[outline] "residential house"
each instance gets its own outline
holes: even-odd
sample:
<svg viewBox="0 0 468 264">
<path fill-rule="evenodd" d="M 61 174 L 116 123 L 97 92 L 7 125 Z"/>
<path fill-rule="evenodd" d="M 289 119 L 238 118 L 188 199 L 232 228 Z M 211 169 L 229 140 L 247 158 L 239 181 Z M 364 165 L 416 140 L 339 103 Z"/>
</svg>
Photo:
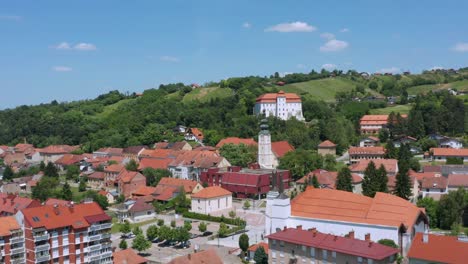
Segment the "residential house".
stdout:
<svg viewBox="0 0 468 264">
<path fill-rule="evenodd" d="M 217 186 L 210 186 L 212 187 L 207 187 L 192 195 L 191 202 L 191 211 L 194 212 L 204 214 L 210 214 L 214 212 L 230 209 L 232 208 L 232 193 L 224 188 Z"/>
<path fill-rule="evenodd" d="M 90 203 L 59 205 L 45 205 L 33 208 L 24 209 L 16 215 L 18 222 L 23 224 L 25 239 L 25 247 L 23 248 L 27 255 L 27 263 L 105 263 L 112 264 L 111 218 L 101 209 L 97 203 L 92 202 Z"/>
<path fill-rule="evenodd" d="M 78 167 L 83 159 L 83 155 L 65 154 L 60 158 L 58 159 L 54 162 L 57 167 L 62 171 L 66 170 L 67 167 L 73 165 L 77 165 Z"/>
<path fill-rule="evenodd" d="M 380 139 L 378 137 L 372 136 L 367 136 L 369 137 L 362 138 L 359 143 L 359 146 L 362 147 L 374 147 L 380 144 Z"/>
<path fill-rule="evenodd" d="M 357 163 L 360 160 L 368 160 L 383 159 L 385 156 L 386 151 L 385 151 L 384 147 L 378 146 L 374 147 L 350 147 L 348 151 L 349 155 L 349 160 L 351 164 Z"/>
<path fill-rule="evenodd" d="M 109 147 L 105 148 L 101 148 L 96 151 L 93 152 L 93 156 L 96 157 L 105 157 L 120 156 L 124 156 L 123 149 L 124 148 L 116 148 Z"/>
<path fill-rule="evenodd" d="M 26 263 L 24 245 L 25 247 L 25 240 L 22 228 L 15 217 L 11 216 L 5 217 L 0 217 L 0 263 Z"/>
<path fill-rule="evenodd" d="M 199 143 L 202 143 L 204 138 L 203 132 L 200 129 L 196 128 L 189 128 L 187 133 L 185 135 L 185 140 L 190 141 L 195 141 Z"/>
<path fill-rule="evenodd" d="M 393 145 L 398 148 L 402 146 L 400 145 L 408 144 L 410 145 L 416 143 L 417 141 L 417 139 L 413 137 L 409 136 L 403 136 L 393 141 Z"/>
<path fill-rule="evenodd" d="M 256 146 L 258 145 L 253 138 L 243 138 L 233 137 L 229 137 L 227 138 L 221 139 L 216 146 L 218 149 L 227 144 L 239 145 L 242 144 L 246 146 L 258 147 Z"/>
<path fill-rule="evenodd" d="M 448 193 L 448 181 L 446 177 L 439 175 L 441 174 L 437 174 L 433 177 L 423 179 L 421 185 L 421 190 L 422 198 L 429 197 L 431 197 L 436 200 L 440 200 L 441 196 Z"/>
<path fill-rule="evenodd" d="M 147 203 L 143 200 L 138 199 L 136 200 L 128 200 L 122 204 L 117 207 L 117 216 L 120 222 L 127 220 L 134 222 L 139 222 L 154 218 L 155 214 L 153 205 Z"/>
<path fill-rule="evenodd" d="M 105 184 L 105 180 L 106 176 L 105 172 L 96 171 L 92 173 L 87 175 L 87 186 L 92 189 L 95 190 L 100 190 L 106 186 Z"/>
<path fill-rule="evenodd" d="M 148 260 L 138 254 L 132 249 L 128 248 L 123 250 L 117 251 L 113 253 L 113 263 L 116 264 L 144 264 L 148 263 Z"/>
<path fill-rule="evenodd" d="M 146 177 L 140 173 L 138 172 L 124 170 L 118 175 L 117 179 L 118 185 L 118 192 L 126 197 L 131 197 L 132 193 L 137 190 L 142 186 L 146 186 Z"/>
<path fill-rule="evenodd" d="M 450 157 L 453 158 L 460 158 L 464 161 L 468 161 L 468 149 L 462 148 L 462 149 L 442 148 L 431 148 L 430 151 L 430 155 L 432 159 L 432 160 L 439 161 L 446 161 L 446 159 Z"/>
<path fill-rule="evenodd" d="M 254 244 L 250 246 L 247 250 L 248 259 L 253 260 L 255 255 L 256 250 L 260 247 L 262 247 L 267 255 L 269 255 L 269 247 L 268 243 L 264 242 L 259 242 L 258 244 Z"/>
<path fill-rule="evenodd" d="M 103 196 L 107 198 L 108 203 L 111 204 L 115 203 L 118 195 L 117 194 L 116 192 L 109 192 L 104 190 L 100 190 L 98 193 L 98 194 Z"/>
<path fill-rule="evenodd" d="M 141 146 L 131 146 L 124 148 L 122 152 L 123 156 L 129 159 L 132 159 L 137 160 L 138 156 L 144 149 L 148 149 L 148 147 L 143 145 L 139 145 Z"/>
<path fill-rule="evenodd" d="M 208 151 L 184 151 L 179 154 L 168 166 L 173 176 L 173 177 L 182 179 L 199 180 L 201 172 L 213 167 L 218 168 L 224 168 L 230 166 L 230 164 L 225 158 L 214 152 Z"/>
<path fill-rule="evenodd" d="M 223 264 L 224 262 L 217 254 L 215 249 L 211 248 L 206 250 L 200 251 L 193 253 L 189 253 L 188 255 L 177 257 L 171 260 L 168 264 Z"/>
<path fill-rule="evenodd" d="M 21 197 L 17 195 L 9 195 L 5 193 L 0 193 L 0 216 L 10 216 L 14 215 L 21 210 L 27 208 L 31 208 L 36 207 L 41 205 L 40 201 L 24 197 Z"/>
<path fill-rule="evenodd" d="M 125 167 L 123 165 L 119 164 L 114 164 L 107 166 L 104 168 L 105 178 L 105 182 L 106 188 L 111 189 L 117 186 L 117 178 L 120 173 L 125 170 Z"/>
<path fill-rule="evenodd" d="M 139 163 L 138 170 L 141 171 L 142 171 L 147 168 L 158 169 L 168 169 L 169 165 L 174 159 L 168 158 L 160 159 L 146 158 L 142 158 Z"/>
<path fill-rule="evenodd" d="M 438 147 L 443 148 L 463 149 L 463 142 L 457 139 L 446 137 L 443 138 L 439 140 L 438 141 Z"/>
<path fill-rule="evenodd" d="M 318 145 L 318 154 L 325 156 L 326 154 L 336 155 L 336 144 L 335 144 L 329 140 L 326 140 L 324 141 Z"/>
<path fill-rule="evenodd" d="M 0 186 L 0 193 L 11 194 L 18 194 L 21 192 L 21 188 L 19 183 L 13 182 L 9 182 L 11 183 L 4 183 L 4 184 Z"/>
<path fill-rule="evenodd" d="M 304 229 L 300 225 L 295 228 L 285 228 L 267 236 L 269 244 L 269 263 L 352 263 L 361 264 L 365 263 L 386 264 L 394 263 L 398 254 L 398 249 L 383 245 L 370 240 L 370 234 L 366 236 L 365 240 L 357 239 L 354 236 L 354 231 L 350 231 L 347 238 L 333 233 L 328 234 L 319 232 L 316 228 Z"/>
<path fill-rule="evenodd" d="M 140 159 L 140 160 L 144 158 L 157 159 L 175 159 L 181 152 L 182 151 L 177 151 L 170 149 L 146 149 L 141 152 L 140 153 L 138 158 Z"/>
<path fill-rule="evenodd" d="M 455 191 L 459 188 L 464 188 L 462 189 L 468 190 L 468 174 L 449 174 L 448 177 L 448 191 Z"/>
<path fill-rule="evenodd" d="M 275 159 L 274 164 L 279 164 L 279 162 L 280 158 L 281 158 L 289 152 L 293 151 L 296 149 L 287 141 L 277 141 L 275 142 L 271 142 L 271 149 Z"/>
<path fill-rule="evenodd" d="M 65 154 L 68 154 L 80 148 L 78 147 L 80 146 L 59 145 L 51 145 L 49 146 L 38 150 L 39 154 L 40 154 L 41 158 L 46 164 L 50 162 L 55 163 L 58 159 L 62 158 Z"/>
<path fill-rule="evenodd" d="M 195 194 L 203 189 L 203 186 L 198 182 L 190 180 L 180 179 L 175 178 L 163 177 L 159 182 L 154 193 L 157 200 L 162 201 L 168 201 L 171 199 L 183 188 L 187 198 L 191 198 L 192 195 Z"/>
<path fill-rule="evenodd" d="M 189 151 L 193 149 L 191 145 L 187 142 L 186 141 L 182 141 L 180 142 L 176 142 L 172 143 L 168 142 L 161 142 L 155 143 L 154 148 L 157 149 L 168 149 L 176 151 L 183 151 L 181 150 Z"/>
<path fill-rule="evenodd" d="M 414 239 L 408 254 L 409 264 L 423 264 L 440 263 L 461 264 L 465 264 L 467 261 L 468 243 L 468 239 L 465 237 L 450 236 L 424 233 L 417 233 Z"/>
<path fill-rule="evenodd" d="M 306 229 L 315 227 L 319 232 L 333 234 L 337 236 L 343 236 L 354 230 L 356 239 L 365 239 L 368 233 L 375 241 L 382 239 L 390 239 L 400 246 L 402 255 L 406 255 L 415 233 L 422 232 L 428 229 L 428 220 L 424 212 L 411 202 L 391 194 L 377 192 L 374 198 L 343 191 L 309 187 L 291 201 L 286 195 L 272 192 L 268 194 L 267 198 L 265 228 L 267 235 L 276 232 L 284 227 L 293 227 L 301 225 Z M 269 250 L 273 250 L 271 244 Z"/>
<path fill-rule="evenodd" d="M 153 196 L 156 192 L 156 187 L 146 186 L 142 186 L 132 193 L 132 198 L 135 199 L 139 198 L 140 197 L 149 196 Z"/>
<path fill-rule="evenodd" d="M 355 173 L 362 177 L 364 176 L 364 172 L 370 162 L 374 163 L 377 169 L 382 165 L 385 167 L 388 176 L 395 176 L 398 172 L 398 161 L 395 159 L 378 159 L 374 160 L 364 159 L 363 160 L 359 160 L 357 163 L 353 164 L 349 167 L 351 171 L 351 172 Z"/>
<path fill-rule="evenodd" d="M 177 126 L 173 128 L 173 132 L 182 134 L 185 133 L 186 133 L 187 129 L 187 127 L 186 126 L 178 125 Z"/>
<path fill-rule="evenodd" d="M 315 175 L 320 186 L 320 188 L 332 189 L 336 189 L 336 180 L 339 172 L 332 172 L 325 170 L 321 169 L 317 169 L 310 172 L 300 179 L 296 181 L 296 185 L 310 185 L 313 176 Z M 362 193 L 362 178 L 356 174 L 352 173 L 352 184 L 354 193 Z"/>
<path fill-rule="evenodd" d="M 15 145 L 15 147 L 13 148 L 13 152 L 18 153 L 26 153 L 34 151 L 34 146 L 31 144 L 23 143 L 22 143 Z"/>
<path fill-rule="evenodd" d="M 8 146 L 4 145 L 0 145 L 0 157 L 11 150 L 10 149 Z"/>
<path fill-rule="evenodd" d="M 378 134 L 382 128 L 386 128 L 388 124 L 388 115 L 364 115 L 360 120 L 360 128 L 361 134 Z M 401 115 L 401 117 L 405 118 L 408 116 L 406 115 Z"/>
</svg>

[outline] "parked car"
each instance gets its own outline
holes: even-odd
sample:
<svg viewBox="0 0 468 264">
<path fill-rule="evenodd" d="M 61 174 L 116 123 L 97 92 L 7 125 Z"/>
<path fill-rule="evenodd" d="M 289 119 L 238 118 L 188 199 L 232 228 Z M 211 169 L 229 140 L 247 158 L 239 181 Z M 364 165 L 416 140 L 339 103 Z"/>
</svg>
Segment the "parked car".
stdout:
<svg viewBox="0 0 468 264">
<path fill-rule="evenodd" d="M 209 236 L 213 234 L 213 232 L 209 231 L 205 231 L 202 236 Z"/>
<path fill-rule="evenodd" d="M 136 236 L 132 233 L 128 233 L 126 234 L 122 234 L 121 238 L 128 239 L 134 238 Z"/>
</svg>

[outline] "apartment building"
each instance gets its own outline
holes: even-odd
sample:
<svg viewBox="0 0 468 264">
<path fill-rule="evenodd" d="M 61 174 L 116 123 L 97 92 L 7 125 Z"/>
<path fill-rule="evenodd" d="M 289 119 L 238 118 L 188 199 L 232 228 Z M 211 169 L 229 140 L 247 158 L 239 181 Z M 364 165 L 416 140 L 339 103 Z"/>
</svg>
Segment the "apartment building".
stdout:
<svg viewBox="0 0 468 264">
<path fill-rule="evenodd" d="M 97 203 L 93 202 L 89 203 L 77 204 L 70 203 L 65 205 L 61 204 L 46 205 L 39 207 L 24 209 L 16 215 L 17 221 L 23 224 L 25 241 L 24 245 L 26 264 L 41 263 L 58 263 L 63 264 L 74 263 L 78 264 L 85 263 L 90 263 L 94 264 L 103 263 L 112 263 L 111 236 L 111 218 L 101 209 Z"/>
<path fill-rule="evenodd" d="M 0 263 L 10 263 L 19 264 L 25 263 L 24 235 L 22 230 L 15 217 L 11 216 L 5 217 L 0 217 Z"/>
<path fill-rule="evenodd" d="M 348 153 L 349 151 L 349 160 L 351 164 L 357 163 L 359 160 L 363 160 L 382 159 L 385 157 L 385 151 L 384 147 L 378 146 L 374 147 L 350 147 Z"/>
</svg>

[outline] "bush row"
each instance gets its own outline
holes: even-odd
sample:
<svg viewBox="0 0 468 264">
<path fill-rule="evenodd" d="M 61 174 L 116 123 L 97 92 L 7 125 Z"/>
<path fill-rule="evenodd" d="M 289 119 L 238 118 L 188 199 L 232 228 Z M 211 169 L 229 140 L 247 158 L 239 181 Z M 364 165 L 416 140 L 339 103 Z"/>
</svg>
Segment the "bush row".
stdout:
<svg viewBox="0 0 468 264">
<path fill-rule="evenodd" d="M 246 225 L 246 221 L 242 219 L 238 218 L 233 219 L 224 217 L 223 215 L 219 217 L 217 216 L 212 216 L 208 214 L 208 215 L 192 212 L 184 212 L 182 217 L 196 219 L 206 221 L 216 222 L 229 224 L 230 225 L 240 226 L 244 226 Z"/>
</svg>

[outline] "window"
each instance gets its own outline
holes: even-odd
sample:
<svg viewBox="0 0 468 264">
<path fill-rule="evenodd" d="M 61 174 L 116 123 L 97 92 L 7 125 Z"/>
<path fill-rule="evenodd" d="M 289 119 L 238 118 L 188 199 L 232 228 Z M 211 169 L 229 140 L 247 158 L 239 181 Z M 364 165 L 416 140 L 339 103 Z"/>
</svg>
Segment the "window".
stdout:
<svg viewBox="0 0 468 264">
<path fill-rule="evenodd" d="M 275 246 L 276 244 L 276 240 L 272 240 L 272 245 Z"/>
<path fill-rule="evenodd" d="M 373 264 L 373 260 L 372 259 L 368 259 L 367 263 L 369 264 Z"/>
<path fill-rule="evenodd" d="M 284 247 L 284 241 L 280 241 L 280 247 Z"/>
<path fill-rule="evenodd" d="M 302 245 L 302 251 L 305 252 L 306 250 L 306 246 Z"/>
<path fill-rule="evenodd" d="M 332 258 L 336 259 L 336 253 L 334 250 L 332 253 Z"/>
<path fill-rule="evenodd" d="M 310 249 L 310 253 L 311 257 L 315 257 L 315 248 L 311 247 Z"/>
<path fill-rule="evenodd" d="M 322 250 L 322 256 L 323 260 L 327 260 L 328 258 L 328 251 L 326 250 Z"/>
<path fill-rule="evenodd" d="M 272 258 L 276 258 L 276 252 L 274 251 L 272 251 Z"/>
<path fill-rule="evenodd" d="M 357 257 L 357 259 L 358 263 L 362 263 L 363 260 L 362 257 Z"/>
</svg>

